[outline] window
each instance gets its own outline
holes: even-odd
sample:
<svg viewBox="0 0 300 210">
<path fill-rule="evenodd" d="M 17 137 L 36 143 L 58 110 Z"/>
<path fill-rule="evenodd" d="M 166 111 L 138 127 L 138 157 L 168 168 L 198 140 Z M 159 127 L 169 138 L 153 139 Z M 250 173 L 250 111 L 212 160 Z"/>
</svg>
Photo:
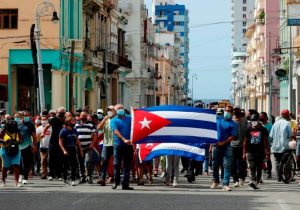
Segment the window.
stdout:
<svg viewBox="0 0 300 210">
<path fill-rule="evenodd" d="M 243 14 L 243 18 L 246 19 L 247 15 L 246 17 L 246 14 Z"/>
<path fill-rule="evenodd" d="M 243 7 L 243 11 L 247 11 L 247 8 L 245 7 Z"/>
<path fill-rule="evenodd" d="M 243 26 L 246 26 L 246 22 L 244 20 L 243 22 Z"/>
<path fill-rule="evenodd" d="M 243 4 L 247 4 L 247 0 L 243 0 Z"/>
<path fill-rule="evenodd" d="M 17 29 L 18 27 L 18 10 L 16 9 L 0 9 L 0 29 Z"/>
<path fill-rule="evenodd" d="M 155 72 L 158 72 L 159 70 L 159 64 L 157 63 L 155 63 Z"/>
<path fill-rule="evenodd" d="M 246 33 L 246 29 L 243 29 L 243 33 Z"/>
<path fill-rule="evenodd" d="M 164 11 L 160 11 L 159 14 L 160 18 L 161 17 L 164 15 Z"/>
</svg>

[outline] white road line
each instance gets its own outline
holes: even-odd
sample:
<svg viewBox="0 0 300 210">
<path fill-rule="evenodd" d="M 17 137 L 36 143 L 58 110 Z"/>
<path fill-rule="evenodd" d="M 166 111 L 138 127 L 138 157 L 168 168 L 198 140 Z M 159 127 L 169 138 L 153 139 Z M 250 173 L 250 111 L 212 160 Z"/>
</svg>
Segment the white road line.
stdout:
<svg viewBox="0 0 300 210">
<path fill-rule="evenodd" d="M 291 210 L 291 209 L 286 201 L 287 200 L 281 199 L 277 199 L 277 201 L 280 206 L 282 210 Z"/>
</svg>

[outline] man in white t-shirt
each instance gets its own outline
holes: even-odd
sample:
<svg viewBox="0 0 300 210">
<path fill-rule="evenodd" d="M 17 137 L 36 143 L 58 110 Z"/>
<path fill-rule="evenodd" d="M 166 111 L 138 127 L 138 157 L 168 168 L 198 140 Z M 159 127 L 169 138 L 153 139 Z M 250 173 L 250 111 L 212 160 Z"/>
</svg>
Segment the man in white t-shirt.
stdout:
<svg viewBox="0 0 300 210">
<path fill-rule="evenodd" d="M 48 124 L 48 121 L 47 116 L 42 116 L 41 121 L 42 125 L 37 128 L 36 131 L 37 139 L 40 143 L 40 148 L 41 164 L 42 168 L 41 179 L 47 179 L 47 169 L 48 165 L 47 161 L 48 157 L 48 151 L 50 138 L 52 130 L 51 126 L 49 129 L 48 128 L 44 135 L 43 134 L 44 127 Z"/>
</svg>

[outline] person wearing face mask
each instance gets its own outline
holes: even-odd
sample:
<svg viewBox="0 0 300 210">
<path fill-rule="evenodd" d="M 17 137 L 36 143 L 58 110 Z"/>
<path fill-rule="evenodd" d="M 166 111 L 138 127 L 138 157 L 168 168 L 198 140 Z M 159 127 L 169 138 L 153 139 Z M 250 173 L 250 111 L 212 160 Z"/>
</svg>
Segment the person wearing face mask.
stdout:
<svg viewBox="0 0 300 210">
<path fill-rule="evenodd" d="M 53 118 L 53 112 L 49 111 L 49 118 L 48 123 L 44 128 L 42 137 L 44 137 L 51 126 L 52 129 L 49 144 L 48 152 L 49 160 L 49 175 L 48 180 L 51 181 L 56 177 L 61 181 L 62 179 L 62 163 L 61 158 L 62 160 L 63 155 L 59 146 L 59 134 L 62 129 L 65 122 L 65 115 L 66 111 L 64 107 L 59 107 L 57 110 L 57 114 Z"/>
<path fill-rule="evenodd" d="M 19 181 L 23 184 L 27 184 L 30 170 L 33 166 L 34 154 L 36 154 L 37 150 L 36 131 L 34 123 L 33 123 L 30 118 L 30 114 L 28 111 L 24 111 L 17 114 L 15 114 L 15 120 L 19 122 L 18 127 L 22 139 L 22 143 L 20 144 L 21 156 L 21 174 L 20 179 Z"/>
<path fill-rule="evenodd" d="M 268 141 L 268 133 L 267 129 L 262 126 L 259 122 L 259 115 L 257 114 L 253 114 L 250 118 L 251 125 L 247 130 L 243 147 L 243 158 L 246 162 L 247 159 L 250 171 L 250 178 L 251 180 L 249 184 L 253 189 L 259 189 L 258 181 L 259 182 L 260 182 L 262 174 L 262 168 L 261 166 L 264 160 L 265 159 L 269 160 L 270 158 L 270 149 Z"/>
<path fill-rule="evenodd" d="M 224 174 L 223 185 L 223 191 L 231 191 L 231 188 L 229 186 L 231 172 L 232 152 L 231 141 L 236 140 L 238 127 L 237 123 L 232 120 L 233 110 L 233 106 L 226 106 L 224 114 L 224 118 L 217 118 L 217 132 L 218 142 L 214 145 L 212 149 L 213 163 L 213 184 L 211 185 L 211 189 L 217 189 L 220 182 L 219 169 L 223 159 Z"/>
<path fill-rule="evenodd" d="M 99 183 L 101 186 L 105 186 L 106 184 L 105 180 L 106 180 L 107 169 L 108 169 L 110 160 L 113 155 L 113 140 L 114 142 L 113 136 L 113 132 L 110 126 L 110 123 L 115 114 L 114 106 L 110 106 L 108 107 L 107 108 L 107 116 L 105 116 L 103 120 L 99 123 L 98 128 L 99 130 L 103 132 L 103 142 L 102 161 L 103 159 L 102 165 Z"/>
<path fill-rule="evenodd" d="M 232 175 L 234 183 L 233 187 L 238 187 L 243 185 L 247 174 L 246 169 L 247 169 L 247 165 L 245 161 L 243 159 L 243 143 L 245 138 L 245 134 L 247 130 L 248 126 L 248 122 L 247 119 L 241 117 L 241 111 L 240 107 L 235 107 L 234 110 L 234 115 L 233 119 L 238 125 L 238 129 L 237 138 L 233 141 L 231 142 L 232 152 Z"/>
<path fill-rule="evenodd" d="M 276 166 L 276 171 L 277 181 L 279 182 L 281 181 L 281 177 L 279 175 L 279 167 L 281 159 L 284 154 L 289 148 L 289 141 L 293 138 L 295 138 L 292 131 L 290 122 L 288 121 L 289 119 L 289 110 L 282 110 L 281 113 L 281 118 L 274 123 L 270 133 L 269 136 L 271 139 L 272 144 L 271 151 L 274 154 Z"/>
<path fill-rule="evenodd" d="M 48 164 L 48 151 L 49 145 L 52 129 L 52 127 L 48 128 L 44 135 L 43 136 L 43 131 L 46 126 L 48 123 L 48 121 L 47 116 L 42 116 L 41 119 L 41 126 L 39 126 L 36 130 L 37 140 L 40 144 L 40 148 L 41 166 L 41 179 L 47 179 L 48 171 L 47 172 Z"/>
<path fill-rule="evenodd" d="M 82 150 L 83 150 L 83 156 L 78 156 L 80 167 L 80 173 L 81 179 L 80 184 L 86 182 L 86 181 L 90 184 L 94 183 L 93 182 L 92 176 L 94 168 L 93 156 L 94 148 L 96 149 L 98 145 L 96 128 L 93 124 L 89 123 L 88 122 L 88 116 L 89 114 L 87 112 L 83 111 L 80 115 L 81 120 L 80 124 L 76 124 L 75 128 L 78 134 L 78 138 L 80 142 Z"/>
<path fill-rule="evenodd" d="M 63 174 L 64 182 L 68 184 L 68 171 L 71 166 L 71 186 L 75 186 L 76 171 L 78 166 L 77 157 L 77 150 L 79 154 L 78 156 L 83 156 L 83 152 L 81 148 L 79 139 L 78 138 L 78 134 L 75 128 L 75 118 L 71 117 L 70 117 L 65 120 L 65 126 L 61 131 L 59 135 L 59 144 L 62 151 L 64 155 L 63 158 Z"/>
<path fill-rule="evenodd" d="M 266 112 L 261 112 L 259 118 L 259 122 L 261 122 L 263 127 L 265 127 L 267 129 L 268 133 L 268 135 L 270 134 L 272 127 L 272 122 L 268 121 L 268 117 Z M 267 178 L 267 179 L 271 179 L 272 177 L 272 163 L 271 159 L 269 160 L 267 160 L 267 175 L 268 173 Z M 268 137 L 269 145 L 271 149 L 272 144 L 271 139 Z"/>
<path fill-rule="evenodd" d="M 133 188 L 129 186 L 130 173 L 131 165 L 133 157 L 133 147 L 131 144 L 130 136 L 131 130 L 131 117 L 126 115 L 124 107 L 122 104 L 115 105 L 115 109 L 117 116 L 113 118 L 110 122 L 110 126 L 114 134 L 114 172 L 115 182 L 112 189 L 116 189 L 119 184 L 120 186 L 120 170 L 123 161 L 123 175 L 122 190 L 133 190 Z"/>
</svg>

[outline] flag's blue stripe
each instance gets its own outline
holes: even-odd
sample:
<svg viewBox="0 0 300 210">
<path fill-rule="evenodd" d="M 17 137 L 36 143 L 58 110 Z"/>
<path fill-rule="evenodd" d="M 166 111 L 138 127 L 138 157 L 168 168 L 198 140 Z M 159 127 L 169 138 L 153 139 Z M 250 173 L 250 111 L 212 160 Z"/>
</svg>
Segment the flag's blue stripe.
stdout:
<svg viewBox="0 0 300 210">
<path fill-rule="evenodd" d="M 179 135 L 174 136 L 170 135 L 164 136 L 148 136 L 142 139 L 137 141 L 136 144 L 147 143 L 181 143 L 186 144 L 186 142 L 193 144 L 196 143 L 215 143 L 219 140 L 212 138 L 200 137 L 188 136 L 184 136 L 184 134 L 181 135 L 183 136 L 177 136 Z"/>
<path fill-rule="evenodd" d="M 203 121 L 197 120 L 178 119 L 177 119 L 172 119 L 168 118 L 168 120 L 173 122 L 165 127 L 186 127 L 195 128 L 204 129 L 213 130 L 217 130 L 217 124 L 214 122 Z"/>
<path fill-rule="evenodd" d="M 198 108 L 185 106 L 179 106 L 169 105 L 166 105 L 162 106 L 158 106 L 143 108 L 139 110 L 150 111 L 150 112 L 155 111 L 171 111 L 184 112 L 188 112 L 205 113 L 215 115 L 216 113 L 216 111 L 215 110 L 207 109 Z"/>
<path fill-rule="evenodd" d="M 156 157 L 160 156 L 171 155 L 186 157 L 190 159 L 196 160 L 199 161 L 204 161 L 205 157 L 205 156 L 194 153 L 184 151 L 180 150 L 162 149 L 161 150 L 157 150 L 150 152 L 150 154 L 142 161 L 149 161 Z"/>
</svg>

